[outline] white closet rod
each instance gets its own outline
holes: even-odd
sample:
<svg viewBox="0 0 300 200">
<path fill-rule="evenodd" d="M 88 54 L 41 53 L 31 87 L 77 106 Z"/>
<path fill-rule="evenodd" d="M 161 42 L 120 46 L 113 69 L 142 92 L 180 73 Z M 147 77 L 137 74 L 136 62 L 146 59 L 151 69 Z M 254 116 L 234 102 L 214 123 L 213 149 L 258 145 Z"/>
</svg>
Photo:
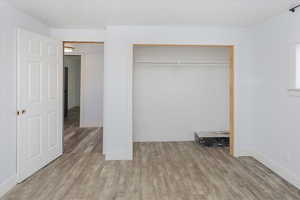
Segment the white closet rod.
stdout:
<svg viewBox="0 0 300 200">
<path fill-rule="evenodd" d="M 227 65 L 230 63 L 226 63 L 210 62 L 137 62 L 135 63 L 148 64 L 173 64 L 177 65 L 184 64 L 189 64 L 193 65 L 193 64 L 195 65 L 197 64 L 200 65 L 198 64 L 203 65 Z"/>
<path fill-rule="evenodd" d="M 150 64 L 192 64 L 209 65 L 228 65 L 229 63 L 223 60 L 222 62 L 222 60 L 216 61 L 185 61 L 181 60 L 171 61 L 163 61 L 147 60 L 138 60 L 134 61 L 137 63 Z"/>
<path fill-rule="evenodd" d="M 170 61 L 170 63 L 154 62 L 137 62 L 135 63 L 150 64 L 169 64 L 180 65 L 184 64 L 197 65 L 197 64 L 200 65 L 227 65 L 230 63 L 182 63 L 184 62 L 180 63 L 174 63 L 176 62 L 172 63 Z"/>
</svg>

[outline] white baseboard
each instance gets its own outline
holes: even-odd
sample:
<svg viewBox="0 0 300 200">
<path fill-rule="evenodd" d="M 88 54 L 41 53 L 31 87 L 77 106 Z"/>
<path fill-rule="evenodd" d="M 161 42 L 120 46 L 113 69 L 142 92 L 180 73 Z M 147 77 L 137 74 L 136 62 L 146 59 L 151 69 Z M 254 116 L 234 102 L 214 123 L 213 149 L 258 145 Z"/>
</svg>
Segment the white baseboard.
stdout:
<svg viewBox="0 0 300 200">
<path fill-rule="evenodd" d="M 101 126 L 97 125 L 81 125 L 80 128 L 101 128 Z"/>
<path fill-rule="evenodd" d="M 118 153 L 112 152 L 114 153 L 108 152 L 106 152 L 105 155 L 105 160 L 133 160 L 133 156 L 132 153 L 126 153 L 122 152 Z"/>
<path fill-rule="evenodd" d="M 102 127 L 102 122 L 98 123 L 93 123 L 95 124 L 91 123 L 93 124 L 86 123 L 82 123 L 80 124 L 80 128 L 91 128 L 98 127 Z"/>
<path fill-rule="evenodd" d="M 246 150 L 237 150 L 236 146 L 235 149 L 235 157 L 239 157 L 248 156 L 254 157 L 251 155 L 253 154 L 252 151 Z"/>
<path fill-rule="evenodd" d="M 13 176 L 12 176 L 6 180 L 2 183 L 0 185 L 0 198 L 6 193 L 10 190 L 17 184 L 16 180 L 17 176 L 15 175 Z"/>
<path fill-rule="evenodd" d="M 187 142 L 194 141 L 194 138 L 150 138 L 152 139 L 146 138 L 136 138 L 135 137 L 134 142 Z"/>
<path fill-rule="evenodd" d="M 279 163 L 273 160 L 268 158 L 260 153 L 254 152 L 246 151 L 238 155 L 241 156 L 250 156 L 254 158 L 265 165 L 266 166 L 276 173 L 281 177 L 291 184 L 300 189 L 300 177 L 299 177 L 290 171 L 286 169 L 283 165 L 284 164 L 279 164 Z"/>
</svg>

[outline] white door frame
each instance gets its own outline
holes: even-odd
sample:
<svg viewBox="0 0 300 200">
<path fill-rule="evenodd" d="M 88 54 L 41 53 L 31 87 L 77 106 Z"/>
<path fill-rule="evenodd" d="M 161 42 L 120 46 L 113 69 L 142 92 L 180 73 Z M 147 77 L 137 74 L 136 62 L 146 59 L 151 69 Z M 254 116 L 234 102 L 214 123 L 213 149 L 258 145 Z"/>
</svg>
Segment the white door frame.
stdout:
<svg viewBox="0 0 300 200">
<path fill-rule="evenodd" d="M 86 91 L 86 85 L 87 77 L 86 79 L 87 69 L 87 63 L 86 54 L 83 52 L 72 52 L 68 53 L 64 53 L 64 55 L 68 56 L 75 55 L 81 56 L 81 60 L 80 73 L 81 74 L 80 79 L 81 77 L 80 84 L 80 127 L 87 127 L 85 117 L 85 111 Z"/>
</svg>

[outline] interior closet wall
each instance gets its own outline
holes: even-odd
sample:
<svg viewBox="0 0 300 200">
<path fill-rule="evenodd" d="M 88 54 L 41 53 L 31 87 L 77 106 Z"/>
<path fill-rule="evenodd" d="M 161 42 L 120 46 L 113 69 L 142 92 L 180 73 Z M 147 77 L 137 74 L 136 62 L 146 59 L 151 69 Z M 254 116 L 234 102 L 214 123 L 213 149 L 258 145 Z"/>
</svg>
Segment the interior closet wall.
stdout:
<svg viewBox="0 0 300 200">
<path fill-rule="evenodd" d="M 194 131 L 207 131 L 228 130 L 229 126 L 229 63 L 229 48 L 189 46 L 136 46 L 134 49 L 134 64 L 133 119 L 133 129 L 134 141 L 174 141 L 193 140 L 193 136 Z"/>
<path fill-rule="evenodd" d="M 81 56 L 77 55 L 66 55 L 68 56 L 64 56 L 64 67 L 67 67 L 68 69 L 68 109 L 70 109 L 74 107 L 79 107 L 80 105 L 80 91 L 81 83 L 80 85 L 81 79 L 81 75 L 80 77 L 81 69 Z"/>
</svg>

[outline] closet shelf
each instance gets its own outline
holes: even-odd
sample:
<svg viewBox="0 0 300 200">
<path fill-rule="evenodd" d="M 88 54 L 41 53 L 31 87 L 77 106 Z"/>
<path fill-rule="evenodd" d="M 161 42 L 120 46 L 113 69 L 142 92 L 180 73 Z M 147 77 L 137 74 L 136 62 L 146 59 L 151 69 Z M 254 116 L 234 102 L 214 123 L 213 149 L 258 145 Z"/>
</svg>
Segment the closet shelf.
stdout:
<svg viewBox="0 0 300 200">
<path fill-rule="evenodd" d="M 135 63 L 148 64 L 167 64 L 180 65 L 184 64 L 193 65 L 227 65 L 230 63 L 223 61 L 185 61 L 181 60 L 171 61 L 163 61 L 147 60 L 136 60 Z"/>
</svg>

